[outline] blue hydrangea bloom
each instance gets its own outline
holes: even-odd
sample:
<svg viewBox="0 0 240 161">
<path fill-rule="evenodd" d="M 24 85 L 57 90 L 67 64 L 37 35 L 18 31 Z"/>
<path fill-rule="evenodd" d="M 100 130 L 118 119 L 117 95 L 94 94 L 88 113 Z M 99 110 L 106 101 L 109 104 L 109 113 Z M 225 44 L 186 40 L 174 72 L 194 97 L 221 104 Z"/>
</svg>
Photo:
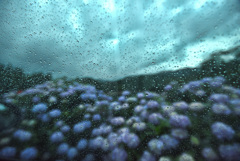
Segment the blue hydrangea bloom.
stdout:
<svg viewBox="0 0 240 161">
<path fill-rule="evenodd" d="M 171 115 L 170 120 L 170 124 L 175 127 L 184 128 L 185 128 L 191 125 L 191 123 L 188 117 L 184 115 Z"/>
<path fill-rule="evenodd" d="M 61 133 L 63 132 L 54 132 L 50 137 L 50 141 L 53 143 L 58 143 L 62 141 L 63 141 L 64 137 L 65 136 Z"/>
<path fill-rule="evenodd" d="M 50 117 L 55 118 L 59 117 L 61 115 L 61 111 L 58 109 L 54 109 L 50 111 L 49 114 Z"/>
<path fill-rule="evenodd" d="M 38 153 L 38 150 L 34 147 L 30 147 L 25 149 L 21 152 L 20 157 L 22 158 L 20 159 L 27 160 L 31 160 L 36 158 Z"/>
<path fill-rule="evenodd" d="M 63 155 L 67 153 L 69 149 L 69 145 L 67 143 L 63 143 L 59 145 L 57 149 L 57 153 L 61 155 Z"/>
<path fill-rule="evenodd" d="M 73 130 L 75 133 L 79 133 L 83 132 L 86 128 L 90 128 L 91 126 L 91 122 L 89 121 L 85 121 L 78 123 L 74 125 Z"/>
<path fill-rule="evenodd" d="M 17 152 L 15 147 L 8 147 L 10 146 L 6 147 L 2 149 L 1 148 L 0 155 L 0 156 L 6 158 L 10 158 L 15 157 L 16 153 Z"/>
<path fill-rule="evenodd" d="M 93 116 L 93 121 L 97 121 L 101 120 L 101 115 L 97 114 L 96 114 L 94 115 Z"/>
<path fill-rule="evenodd" d="M 88 141 L 86 139 L 82 139 L 78 142 L 77 147 L 77 149 L 80 150 L 85 149 L 87 147 Z"/>
<path fill-rule="evenodd" d="M 216 123 L 212 124 L 211 129 L 212 129 L 212 133 L 219 139 L 222 140 L 226 139 L 227 140 L 231 140 L 233 137 L 235 133 L 235 132 L 230 126 L 225 124 L 221 122 L 214 122 Z"/>
<path fill-rule="evenodd" d="M 110 158 L 115 161 L 126 161 L 128 156 L 126 151 L 123 149 L 119 148 L 115 148 L 111 153 L 110 155 L 111 157 Z"/>
<path fill-rule="evenodd" d="M 96 94 L 86 93 L 82 93 L 84 94 L 80 94 L 82 95 L 80 96 L 82 100 L 86 101 L 89 100 L 96 100 L 97 98 Z"/>
<path fill-rule="evenodd" d="M 19 140 L 20 141 L 25 142 L 23 141 L 27 141 L 31 139 L 32 135 L 30 132 L 20 129 L 18 130 L 15 132 L 14 131 L 13 137 Z"/>
<path fill-rule="evenodd" d="M 67 153 L 67 155 L 68 159 L 72 160 L 73 159 L 77 156 L 78 152 L 76 148 L 73 147 L 69 149 Z"/>
<path fill-rule="evenodd" d="M 231 110 L 224 104 L 214 104 L 212 107 L 212 111 L 216 114 L 228 115 L 231 114 Z"/>
<path fill-rule="evenodd" d="M 164 143 L 160 140 L 156 139 L 152 139 L 148 144 L 149 149 L 156 154 L 160 155 L 164 149 Z"/>
<path fill-rule="evenodd" d="M 65 125 L 61 127 L 61 131 L 64 133 L 69 132 L 70 131 L 70 127 L 67 125 Z"/>
<path fill-rule="evenodd" d="M 240 161 L 240 144 L 238 143 L 233 143 L 235 144 L 225 145 L 220 145 L 219 149 L 220 155 L 224 160 L 231 161 Z"/>
<path fill-rule="evenodd" d="M 155 109 L 159 107 L 159 103 L 156 101 L 151 100 L 149 101 L 148 101 L 147 105 L 146 103 L 147 108 L 151 109 Z"/>
<path fill-rule="evenodd" d="M 123 97 L 124 96 L 130 95 L 130 91 L 126 91 L 128 90 L 122 92 Z"/>
<path fill-rule="evenodd" d="M 164 144 L 164 149 L 166 150 L 173 149 L 177 147 L 179 143 L 179 141 L 172 137 L 168 135 L 162 135 L 160 138 L 160 139 Z"/>
<path fill-rule="evenodd" d="M 153 156 L 155 155 L 153 155 L 149 152 L 148 151 L 144 151 L 144 152 L 141 158 L 140 157 L 140 161 L 156 161 L 156 158 Z"/>
<path fill-rule="evenodd" d="M 202 151 L 202 155 L 206 160 L 211 161 L 215 161 L 219 160 L 218 156 L 217 155 L 213 149 L 208 147 L 206 149 L 205 147 Z"/>
<path fill-rule="evenodd" d="M 47 105 L 43 103 L 40 103 L 38 104 L 34 106 L 33 105 L 32 112 L 35 113 L 43 113 L 47 111 Z"/>
<path fill-rule="evenodd" d="M 226 103 L 230 101 L 230 99 L 228 95 L 224 94 L 212 94 L 209 98 L 210 100 L 216 103 Z"/>
</svg>

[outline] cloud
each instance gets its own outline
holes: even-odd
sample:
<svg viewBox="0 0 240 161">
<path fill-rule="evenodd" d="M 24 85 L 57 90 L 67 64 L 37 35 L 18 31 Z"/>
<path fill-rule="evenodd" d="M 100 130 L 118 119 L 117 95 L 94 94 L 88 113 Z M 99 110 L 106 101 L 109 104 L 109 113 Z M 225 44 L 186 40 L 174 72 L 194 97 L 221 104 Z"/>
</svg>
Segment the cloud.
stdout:
<svg viewBox="0 0 240 161">
<path fill-rule="evenodd" d="M 186 67 L 196 67 L 204 60 L 210 56 L 213 51 L 231 48 L 240 44 L 240 0 L 196 1 L 182 0 L 177 3 L 173 0 L 151 1 L 137 0 L 133 1 L 123 0 L 101 0 L 97 1 L 89 0 L 80 1 L 76 0 L 61 0 L 57 1 L 41 0 L 20 1 L 16 0 L 11 1 L 3 0 L 0 3 L 0 63 L 9 63 L 22 68 L 28 72 L 50 72 L 56 77 L 64 76 L 73 77 L 91 77 L 97 79 L 110 80 L 114 80 L 133 75 L 156 73 L 162 71 L 171 70 L 175 70 Z"/>
</svg>

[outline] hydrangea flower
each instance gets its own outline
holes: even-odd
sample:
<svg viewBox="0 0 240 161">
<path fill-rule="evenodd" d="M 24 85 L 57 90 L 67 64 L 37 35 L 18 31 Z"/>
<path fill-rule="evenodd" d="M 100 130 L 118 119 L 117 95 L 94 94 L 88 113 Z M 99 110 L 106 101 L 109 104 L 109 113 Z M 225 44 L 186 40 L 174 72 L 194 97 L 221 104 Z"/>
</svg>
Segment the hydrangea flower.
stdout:
<svg viewBox="0 0 240 161">
<path fill-rule="evenodd" d="M 184 115 L 179 115 L 175 114 L 177 115 L 171 115 L 170 120 L 170 124 L 175 127 L 184 128 L 185 128 L 191 125 L 191 123 L 188 117 Z"/>
<path fill-rule="evenodd" d="M 133 129 L 137 130 L 138 131 L 142 131 L 146 129 L 146 123 L 142 122 L 137 122 L 132 125 Z"/>
<path fill-rule="evenodd" d="M 64 137 L 65 136 L 61 133 L 63 132 L 54 132 L 50 137 L 50 141 L 53 143 L 58 143 L 63 141 Z"/>
<path fill-rule="evenodd" d="M 219 147 L 219 151 L 220 155 L 224 160 L 233 161 L 240 161 L 240 144 L 238 143 L 233 143 L 235 144 L 221 145 Z"/>
<path fill-rule="evenodd" d="M 188 136 L 188 131 L 184 129 L 172 129 L 171 131 L 171 135 L 176 138 L 179 139 L 186 139 L 189 135 Z"/>
<path fill-rule="evenodd" d="M 138 136 L 136 134 L 132 133 L 125 133 L 121 135 L 122 141 L 123 142 L 130 148 L 135 148 L 139 145 L 140 141 Z"/>
<path fill-rule="evenodd" d="M 69 148 L 69 145 L 67 143 L 63 143 L 59 145 L 57 149 L 57 153 L 60 155 L 64 155 L 68 152 Z"/>
<path fill-rule="evenodd" d="M 86 139 L 82 139 L 78 142 L 77 147 L 77 149 L 80 150 L 85 149 L 87 147 L 88 141 Z"/>
<path fill-rule="evenodd" d="M 156 158 L 153 156 L 155 155 L 153 155 L 149 152 L 148 151 L 144 151 L 143 155 L 141 156 L 140 161 L 156 161 Z"/>
<path fill-rule="evenodd" d="M 39 103 L 39 104 L 33 106 L 32 111 L 34 113 L 43 113 L 47 111 L 47 105 L 43 103 Z"/>
<path fill-rule="evenodd" d="M 13 137 L 19 140 L 20 141 L 24 142 L 25 141 L 29 141 L 31 139 L 32 135 L 30 132 L 20 129 L 16 131 L 15 131 L 13 135 Z"/>
<path fill-rule="evenodd" d="M 184 101 L 180 101 L 178 102 L 174 102 L 173 105 L 176 109 L 183 110 L 187 110 L 188 108 L 188 104 Z"/>
<path fill-rule="evenodd" d="M 49 114 L 50 117 L 55 118 L 59 117 L 61 115 L 61 111 L 58 109 L 54 109 L 50 111 Z"/>
<path fill-rule="evenodd" d="M 212 129 L 212 133 L 219 139 L 222 140 L 226 139 L 227 140 L 231 140 L 233 137 L 235 133 L 235 132 L 230 126 L 225 124 L 221 122 L 214 122 L 216 123 L 212 124 L 211 129 Z"/>
<path fill-rule="evenodd" d="M 97 121 L 101 120 L 101 115 L 97 114 L 93 115 L 93 119 L 92 117 L 93 121 Z"/>
<path fill-rule="evenodd" d="M 72 160 L 73 159 L 77 156 L 78 152 L 76 148 L 72 147 L 68 150 L 67 155 L 68 159 Z"/>
<path fill-rule="evenodd" d="M 141 99 L 145 97 L 145 94 L 143 93 L 137 93 L 137 98 Z"/>
<path fill-rule="evenodd" d="M 189 154 L 185 153 L 181 154 L 181 156 L 179 157 L 179 161 L 195 161 L 193 157 Z"/>
<path fill-rule="evenodd" d="M 34 147 L 31 147 L 27 148 L 22 151 L 21 150 L 20 157 L 21 159 L 26 160 L 31 160 L 36 158 L 38 153 L 38 150 Z"/>
<path fill-rule="evenodd" d="M 70 131 L 70 127 L 67 125 L 65 125 L 61 127 L 61 132 L 66 133 Z"/>
<path fill-rule="evenodd" d="M 219 160 L 218 156 L 217 155 L 213 149 L 208 147 L 206 149 L 205 147 L 202 151 L 202 156 L 208 161 L 215 161 Z"/>
<path fill-rule="evenodd" d="M 128 156 L 126 151 L 124 149 L 120 148 L 117 148 L 113 149 L 113 150 L 110 155 L 110 158 L 115 161 L 126 161 Z"/>
<path fill-rule="evenodd" d="M 160 138 L 160 140 L 163 142 L 164 146 L 165 151 L 166 150 L 173 149 L 177 147 L 179 143 L 179 141 L 174 138 L 170 136 L 165 134 L 166 135 L 162 135 Z"/>
<path fill-rule="evenodd" d="M 157 109 L 159 107 L 159 103 L 157 101 L 151 100 L 149 101 L 148 102 L 146 105 L 147 108 L 150 109 Z"/>
<path fill-rule="evenodd" d="M 164 144 L 161 140 L 157 139 L 152 139 L 148 144 L 149 149 L 153 152 L 158 155 L 160 155 L 164 149 Z"/>
<path fill-rule="evenodd" d="M 216 103 L 226 103 L 230 101 L 230 99 L 228 95 L 224 94 L 212 94 L 209 98 L 210 100 Z"/>
<path fill-rule="evenodd" d="M 163 118 L 161 114 L 159 113 L 153 113 L 148 116 L 148 121 L 153 124 L 156 125 L 157 125 L 161 122 L 159 121 L 163 119 Z"/>
<path fill-rule="evenodd" d="M 224 104 L 213 104 L 212 109 L 212 111 L 216 114 L 228 115 L 231 114 L 231 110 Z"/>
<path fill-rule="evenodd" d="M 116 118 L 112 118 L 110 121 L 112 125 L 117 126 L 124 124 L 125 121 L 123 117 L 114 117 Z"/>
<path fill-rule="evenodd" d="M 189 104 L 189 109 L 193 111 L 199 111 L 203 110 L 205 106 L 203 106 L 205 105 L 200 102 L 193 102 Z"/>
<path fill-rule="evenodd" d="M 11 158 L 15 157 L 17 151 L 15 147 L 11 147 L 10 146 L 6 147 L 3 147 L 5 148 L 1 149 L 0 153 L 0 157 L 7 158 Z"/>
</svg>

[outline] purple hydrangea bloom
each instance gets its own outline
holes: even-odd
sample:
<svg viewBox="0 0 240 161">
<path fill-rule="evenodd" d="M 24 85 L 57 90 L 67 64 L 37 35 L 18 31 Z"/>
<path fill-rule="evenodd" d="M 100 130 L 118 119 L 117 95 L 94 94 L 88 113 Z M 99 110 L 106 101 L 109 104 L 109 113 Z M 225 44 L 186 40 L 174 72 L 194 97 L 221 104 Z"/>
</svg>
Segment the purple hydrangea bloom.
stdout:
<svg viewBox="0 0 240 161">
<path fill-rule="evenodd" d="M 118 126 L 124 124 L 125 121 L 123 117 L 114 117 L 116 118 L 112 118 L 110 121 L 112 125 Z"/>
<path fill-rule="evenodd" d="M 144 111 L 144 107 L 140 105 L 139 105 L 135 107 L 134 110 L 135 113 L 140 113 L 143 109 Z"/>
<path fill-rule="evenodd" d="M 100 136 L 99 136 L 95 138 L 90 140 L 89 143 L 89 147 L 93 149 L 101 148 L 104 142 L 104 138 Z"/>
<path fill-rule="evenodd" d="M 145 94 L 143 93 L 137 93 L 137 98 L 141 99 L 145 97 Z"/>
<path fill-rule="evenodd" d="M 224 104 L 214 104 L 212 107 L 213 112 L 216 114 L 220 114 L 227 115 L 231 114 L 231 110 Z"/>
<path fill-rule="evenodd" d="M 150 114 L 146 111 L 148 110 L 143 110 L 140 115 L 142 119 L 147 119 L 149 115 Z"/>
<path fill-rule="evenodd" d="M 49 114 L 50 117 L 55 118 L 59 117 L 61 115 L 61 111 L 58 109 L 54 109 L 50 111 Z"/>
<path fill-rule="evenodd" d="M 76 148 L 72 147 L 68 150 L 67 155 L 68 159 L 72 160 L 73 159 L 77 156 L 78 152 Z"/>
<path fill-rule="evenodd" d="M 69 149 L 69 145 L 67 143 L 63 143 L 59 145 L 57 149 L 57 153 L 61 155 L 63 155 L 67 153 Z"/>
<path fill-rule="evenodd" d="M 18 130 L 15 132 L 14 131 L 13 137 L 19 140 L 20 141 L 24 142 L 25 141 L 29 141 L 31 139 L 32 135 L 30 132 L 20 129 Z"/>
<path fill-rule="evenodd" d="M 152 139 L 148 144 L 149 149 L 153 152 L 158 155 L 160 155 L 164 149 L 164 145 L 162 141 L 157 139 Z"/>
<path fill-rule="evenodd" d="M 172 137 L 168 135 L 162 135 L 160 138 L 160 139 L 164 144 L 164 149 L 166 150 L 173 149 L 177 147 L 179 143 L 179 141 Z"/>
<path fill-rule="evenodd" d="M 230 99 L 230 104 L 234 106 L 240 106 L 240 99 L 232 99 L 231 101 Z"/>
<path fill-rule="evenodd" d="M 191 125 L 191 123 L 188 117 L 184 115 L 171 115 L 170 120 L 170 124 L 175 127 L 184 128 L 185 128 Z"/>
<path fill-rule="evenodd" d="M 219 160 L 218 156 L 217 155 L 213 149 L 208 147 L 209 148 L 204 148 L 202 151 L 202 156 L 208 161 L 215 161 Z"/>
<path fill-rule="evenodd" d="M 171 131 L 171 135 L 177 139 L 181 139 L 179 140 L 184 139 L 188 138 L 189 134 L 188 136 L 188 131 L 184 129 L 172 129 Z"/>
<path fill-rule="evenodd" d="M 204 105 L 203 103 L 199 102 L 193 102 L 189 104 L 189 109 L 196 112 L 199 111 L 203 110 L 205 106 Z"/>
<path fill-rule="evenodd" d="M 119 148 L 115 148 L 110 154 L 110 158 L 115 161 L 126 161 L 128 156 L 126 151 L 123 149 Z"/>
<path fill-rule="evenodd" d="M 77 149 L 80 150 L 85 149 L 87 147 L 88 141 L 86 139 L 82 139 L 78 142 L 77 147 Z"/>
<path fill-rule="evenodd" d="M 82 161 L 95 161 L 96 160 L 93 154 L 87 154 L 83 159 Z"/>
<path fill-rule="evenodd" d="M 130 148 L 135 148 L 139 145 L 140 141 L 139 137 L 135 134 L 133 133 L 126 133 L 121 135 L 122 141 L 123 142 Z"/>
<path fill-rule="evenodd" d="M 168 91 L 172 89 L 172 86 L 170 85 L 166 85 L 164 88 L 165 91 Z"/>
<path fill-rule="evenodd" d="M 42 122 L 49 122 L 50 120 L 49 116 L 46 114 L 40 114 L 37 116 L 40 120 L 41 119 Z"/>
<path fill-rule="evenodd" d="M 61 127 L 61 132 L 65 133 L 70 131 L 70 127 L 67 125 L 65 125 Z"/>
<path fill-rule="evenodd" d="M 230 101 L 229 96 L 224 94 L 212 94 L 209 98 L 210 100 L 215 102 L 216 103 L 226 103 Z"/>
<path fill-rule="evenodd" d="M 126 91 L 128 90 L 122 92 L 123 97 L 124 96 L 130 95 L 130 91 Z"/>
<path fill-rule="evenodd" d="M 161 114 L 159 113 L 153 113 L 148 116 L 148 121 L 153 124 L 156 125 L 157 125 L 161 122 L 159 121 L 163 119 L 163 118 Z"/>
<path fill-rule="evenodd" d="M 17 152 L 15 147 L 11 147 L 7 146 L 9 147 L 3 147 L 5 148 L 1 149 L 0 154 L 0 156 L 6 158 L 10 158 L 15 157 L 16 153 Z"/>
<path fill-rule="evenodd" d="M 50 96 L 48 100 L 50 103 L 56 103 L 57 102 L 57 98 L 53 96 Z"/>
<path fill-rule="evenodd" d="M 224 160 L 231 161 L 240 161 L 240 144 L 236 143 L 229 145 L 221 145 L 219 148 L 220 155 Z"/>
<path fill-rule="evenodd" d="M 60 120 L 56 122 L 55 125 L 56 127 L 60 127 L 64 125 L 62 124 L 65 123 L 61 120 Z"/>
<path fill-rule="evenodd" d="M 148 151 L 144 151 L 144 152 L 141 158 L 140 157 L 140 161 L 156 161 L 156 158 L 153 156 L 155 155 L 153 155 L 149 152 Z"/>
<path fill-rule="evenodd" d="M 38 150 L 34 147 L 30 147 L 25 149 L 20 153 L 20 158 L 24 160 L 31 160 L 36 158 L 38 153 Z"/>
<path fill-rule="evenodd" d="M 47 111 L 47 105 L 43 103 L 40 103 L 38 104 L 34 106 L 33 105 L 32 112 L 35 113 L 43 113 Z"/>
<path fill-rule="evenodd" d="M 125 102 L 126 100 L 125 96 L 120 96 L 118 99 L 119 102 Z"/>
<path fill-rule="evenodd" d="M 151 100 L 149 101 L 148 101 L 147 105 L 146 103 L 147 108 L 152 109 L 157 109 L 159 107 L 159 103 L 156 101 Z"/>
<path fill-rule="evenodd" d="M 84 115 L 84 119 L 88 119 L 92 116 L 88 113 Z"/>
<path fill-rule="evenodd" d="M 144 105 L 148 102 L 144 99 L 141 99 L 140 101 L 140 105 Z"/>
<path fill-rule="evenodd" d="M 212 133 L 219 139 L 222 140 L 226 139 L 227 140 L 231 140 L 233 137 L 235 133 L 235 132 L 230 126 L 225 124 L 221 122 L 214 122 L 216 123 L 212 124 L 211 129 L 212 129 Z"/>
<path fill-rule="evenodd" d="M 107 138 L 109 143 L 109 147 L 112 148 L 116 147 L 121 141 L 121 137 L 117 136 L 119 135 L 115 133 L 110 133 Z"/>
<path fill-rule="evenodd" d="M 32 102 L 36 103 L 40 101 L 40 98 L 38 96 L 34 96 L 32 99 Z"/>
<path fill-rule="evenodd" d="M 109 105 L 109 101 L 105 100 L 101 100 L 103 101 L 96 101 L 96 106 L 102 107 L 103 106 L 108 106 Z"/>
<path fill-rule="evenodd" d="M 93 121 L 97 121 L 101 120 L 101 115 L 97 114 L 93 115 L 93 119 L 92 117 Z"/>
<path fill-rule="evenodd" d="M 132 125 L 132 126 L 135 130 L 140 131 L 142 131 L 146 129 L 146 123 L 142 122 L 137 122 Z"/>
<path fill-rule="evenodd" d="M 97 98 L 96 94 L 88 93 L 82 93 L 84 94 L 80 94 L 82 95 L 80 96 L 82 100 L 86 101 L 87 100 L 96 100 Z"/>
<path fill-rule="evenodd" d="M 180 110 L 187 110 L 188 108 L 188 104 L 184 101 L 179 101 L 181 102 L 177 102 L 173 103 L 173 106 Z"/>
<path fill-rule="evenodd" d="M 63 141 L 64 137 L 65 136 L 61 133 L 63 132 L 54 132 L 50 137 L 50 141 L 53 143 L 58 143 L 62 141 Z"/>
</svg>

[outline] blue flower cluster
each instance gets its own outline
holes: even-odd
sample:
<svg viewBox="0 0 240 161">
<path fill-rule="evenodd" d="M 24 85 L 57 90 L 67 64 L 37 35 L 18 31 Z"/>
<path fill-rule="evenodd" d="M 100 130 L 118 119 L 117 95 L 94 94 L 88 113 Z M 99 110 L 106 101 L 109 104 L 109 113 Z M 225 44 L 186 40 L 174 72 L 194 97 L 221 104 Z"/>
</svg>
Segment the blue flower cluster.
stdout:
<svg viewBox="0 0 240 161">
<path fill-rule="evenodd" d="M 69 82 L 62 80 L 51 81 L 38 85 L 19 94 L 13 92 L 4 95 L 5 101 L 15 102 L 17 105 L 21 105 L 24 116 L 19 128 L 13 130 L 11 135 L 0 136 L 0 158 L 10 158 L 26 160 L 82 160 L 86 161 L 95 160 L 124 161 L 130 160 L 149 161 L 187 161 L 202 160 L 217 161 L 219 160 L 240 161 L 239 127 L 240 105 L 240 90 L 234 87 L 225 84 L 225 80 L 222 76 L 213 78 L 205 78 L 184 84 L 176 82 L 171 82 L 162 89 L 163 92 L 158 94 L 150 91 L 143 91 L 136 93 L 127 90 L 123 91 L 116 95 L 110 96 L 90 85 L 84 85 L 77 82 Z"/>
</svg>

